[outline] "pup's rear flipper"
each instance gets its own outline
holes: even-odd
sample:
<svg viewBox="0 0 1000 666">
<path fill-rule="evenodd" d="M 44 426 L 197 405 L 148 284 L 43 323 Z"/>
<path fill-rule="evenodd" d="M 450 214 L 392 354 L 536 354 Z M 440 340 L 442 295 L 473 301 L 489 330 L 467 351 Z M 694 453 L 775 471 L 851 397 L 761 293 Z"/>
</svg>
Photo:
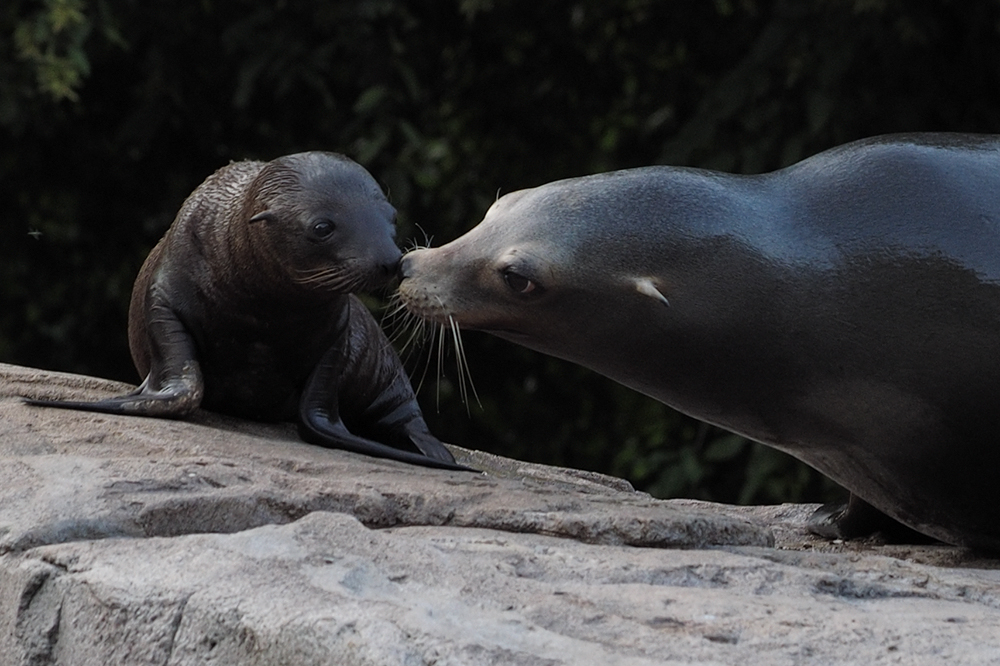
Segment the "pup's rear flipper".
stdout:
<svg viewBox="0 0 1000 666">
<path fill-rule="evenodd" d="M 179 375 L 165 382 L 157 388 L 150 389 L 150 374 L 135 391 L 126 395 L 89 402 L 85 401 L 53 400 L 24 398 L 24 402 L 30 405 L 114 414 L 146 416 L 162 418 L 182 418 L 194 412 L 200 404 L 203 394 L 203 385 L 200 369 L 196 361 L 190 361 L 184 364 Z"/>
</svg>

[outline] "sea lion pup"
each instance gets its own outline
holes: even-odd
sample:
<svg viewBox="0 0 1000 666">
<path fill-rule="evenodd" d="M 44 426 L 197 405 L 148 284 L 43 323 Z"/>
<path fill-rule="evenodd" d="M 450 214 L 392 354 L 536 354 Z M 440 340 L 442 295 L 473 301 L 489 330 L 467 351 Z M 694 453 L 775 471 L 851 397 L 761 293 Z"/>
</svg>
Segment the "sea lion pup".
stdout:
<svg viewBox="0 0 1000 666">
<path fill-rule="evenodd" d="M 187 198 L 170 228 L 148 256 L 135 282 L 129 310 L 129 339 L 132 358 L 143 382 L 132 394 L 93 402 L 28 400 L 32 404 L 111 413 L 184 418 L 200 406 L 209 410 L 256 420 L 297 420 L 302 439 L 315 444 L 432 467 L 462 470 L 448 450 L 429 432 L 399 358 L 367 309 L 351 292 L 377 287 L 394 278 L 401 253 L 394 242 L 395 211 L 369 172 L 348 158 L 333 153 L 305 152 L 265 162 L 235 162 L 215 172 Z"/>
<path fill-rule="evenodd" d="M 559 181 L 500 197 L 477 227 L 443 247 L 413 251 L 402 258 L 399 295 L 411 312 L 434 322 L 455 322 L 588 367 L 690 415 L 790 453 L 845 486 L 855 497 L 847 511 L 831 517 L 832 529 L 853 537 L 877 510 L 922 533 L 955 544 L 1000 550 L 1000 225 L 1000 139 L 986 136 L 928 134 L 878 137 L 838 147 L 772 173 L 743 176 L 687 168 L 649 167 Z"/>
</svg>

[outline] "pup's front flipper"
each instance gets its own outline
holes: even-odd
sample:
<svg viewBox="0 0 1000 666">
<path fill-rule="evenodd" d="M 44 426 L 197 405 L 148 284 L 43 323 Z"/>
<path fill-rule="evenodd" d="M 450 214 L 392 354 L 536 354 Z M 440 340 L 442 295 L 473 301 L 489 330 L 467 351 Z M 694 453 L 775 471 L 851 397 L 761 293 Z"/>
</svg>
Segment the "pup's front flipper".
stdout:
<svg viewBox="0 0 1000 666">
<path fill-rule="evenodd" d="M 25 398 L 26 404 L 116 414 L 136 415 L 166 418 L 182 418 L 194 412 L 200 405 L 204 390 L 202 374 L 195 352 L 195 346 L 192 338 L 174 313 L 166 306 L 151 308 L 149 326 L 151 347 L 150 352 L 151 369 L 140 386 L 130 394 L 91 402 L 83 401 L 52 400 Z"/>
<path fill-rule="evenodd" d="M 426 467 L 477 472 L 477 470 L 458 464 L 444 445 L 431 435 L 421 419 L 409 419 L 396 422 L 390 437 L 394 443 L 411 444 L 422 452 L 409 451 L 353 434 L 347 429 L 339 414 L 339 392 L 341 388 L 342 354 L 334 350 L 326 356 L 313 372 L 302 395 L 299 416 L 299 432 L 302 439 L 310 443 L 330 448 L 340 449 L 375 457 L 390 459 Z"/>
</svg>

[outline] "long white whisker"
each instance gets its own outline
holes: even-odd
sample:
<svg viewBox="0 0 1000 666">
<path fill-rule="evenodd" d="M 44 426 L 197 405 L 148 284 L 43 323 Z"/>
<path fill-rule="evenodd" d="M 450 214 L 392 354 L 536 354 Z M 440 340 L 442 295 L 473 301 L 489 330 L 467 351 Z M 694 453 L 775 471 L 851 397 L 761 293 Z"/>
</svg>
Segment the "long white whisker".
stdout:
<svg viewBox="0 0 1000 666">
<path fill-rule="evenodd" d="M 457 379 L 457 388 L 460 398 L 470 415 L 470 393 L 481 409 L 482 404 L 474 383 L 464 347 L 459 324 L 452 315 L 447 315 L 447 323 L 437 324 L 412 314 L 407 308 L 398 292 L 393 294 L 387 307 L 383 322 L 389 321 L 395 329 L 391 339 L 396 346 L 404 364 L 408 364 L 411 355 L 429 338 L 431 351 L 427 355 L 415 391 L 419 393 L 425 381 L 436 346 L 436 364 L 437 378 L 435 396 L 435 406 L 440 412 L 442 386 L 442 382 L 445 377 L 444 360 L 447 348 L 451 347 L 456 355 Z M 442 310 L 445 305 L 438 299 Z M 450 336 L 452 341 L 446 341 L 446 336 Z"/>
<path fill-rule="evenodd" d="M 426 324 L 423 320 L 415 319 L 409 336 L 400 348 L 400 355 L 405 354 L 407 359 L 412 354 L 416 352 L 419 347 L 419 342 L 425 337 L 426 331 Z"/>
<path fill-rule="evenodd" d="M 418 224 L 414 222 L 414 226 L 423 234 L 424 238 L 424 243 L 422 246 L 418 244 L 414 240 L 414 249 L 425 249 L 429 248 L 432 242 L 433 238 Z"/>
<path fill-rule="evenodd" d="M 468 384 L 476 401 L 480 408 L 482 408 L 482 404 L 480 400 L 472 378 L 472 374 L 464 348 L 464 343 L 461 336 L 461 330 L 457 323 L 451 318 L 457 351 L 459 359 L 458 366 L 459 373 L 467 378 Z M 465 398 L 466 402 L 467 412 L 469 411 L 468 393 L 466 392 Z"/>
<path fill-rule="evenodd" d="M 439 412 L 440 410 L 440 401 L 441 379 L 443 375 L 443 367 L 444 345 L 445 334 L 444 327 L 440 326 L 437 331 L 438 336 L 437 363 L 437 378 L 436 405 Z"/>
<path fill-rule="evenodd" d="M 432 354 L 428 353 L 421 372 L 419 380 L 415 389 L 415 393 L 419 393 L 422 387 L 426 377 L 430 362 L 431 355 Z"/>
<path fill-rule="evenodd" d="M 380 323 L 383 329 L 391 328 L 390 340 L 395 344 L 402 338 L 409 333 L 406 343 L 400 349 L 400 355 L 404 352 L 413 340 L 414 335 L 420 330 L 420 320 L 416 318 L 411 319 L 398 293 L 393 293 L 385 310 Z M 410 321 L 414 322 L 412 331 L 410 327 Z"/>
<path fill-rule="evenodd" d="M 460 398 L 465 405 L 468 412 L 468 405 L 465 378 L 465 374 L 463 371 L 463 357 L 461 351 L 461 342 L 457 326 L 453 316 L 449 315 L 448 320 L 452 339 L 452 343 L 456 356 L 456 363 L 458 371 L 458 383 Z"/>
</svg>

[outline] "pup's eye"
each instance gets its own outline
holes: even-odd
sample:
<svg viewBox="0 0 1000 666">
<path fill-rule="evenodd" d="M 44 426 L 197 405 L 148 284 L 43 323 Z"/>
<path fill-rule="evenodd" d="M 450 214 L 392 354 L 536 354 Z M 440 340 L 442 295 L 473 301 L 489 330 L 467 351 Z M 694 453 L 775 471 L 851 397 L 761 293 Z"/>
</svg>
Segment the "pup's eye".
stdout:
<svg viewBox="0 0 1000 666">
<path fill-rule="evenodd" d="M 314 223 L 311 230 L 313 236 L 318 239 L 324 239 L 330 236 L 335 231 L 335 224 L 331 221 L 327 219 L 321 219 Z"/>
<path fill-rule="evenodd" d="M 514 291 L 521 294 L 528 294 L 536 290 L 537 286 L 534 282 L 510 269 L 503 271 L 503 278 L 506 284 Z"/>
</svg>

